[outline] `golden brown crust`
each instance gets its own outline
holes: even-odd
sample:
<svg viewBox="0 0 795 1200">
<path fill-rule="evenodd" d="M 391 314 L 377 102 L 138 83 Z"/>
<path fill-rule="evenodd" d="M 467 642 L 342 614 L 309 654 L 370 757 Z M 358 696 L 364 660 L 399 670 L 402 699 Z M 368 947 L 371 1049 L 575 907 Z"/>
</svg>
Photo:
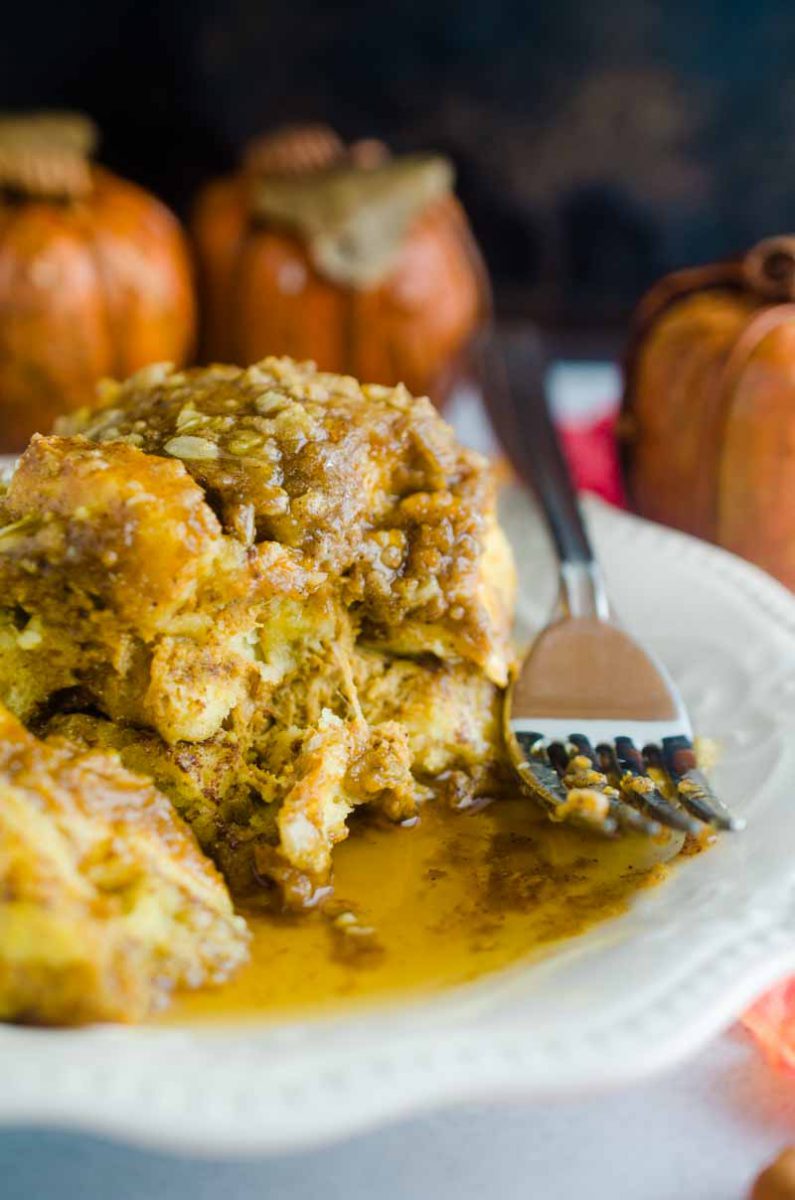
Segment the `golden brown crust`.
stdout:
<svg viewBox="0 0 795 1200">
<path fill-rule="evenodd" d="M 46 548 L 48 571 L 68 578 L 85 593 L 98 596 L 127 625 L 147 635 L 185 605 L 186 599 L 213 570 L 221 544 L 221 529 L 202 492 L 179 462 L 155 458 L 124 444 L 98 448 L 79 438 L 47 438 L 35 435 L 12 477 L 4 505 L 10 521 L 29 521 L 13 537 L 13 554 L 36 554 L 36 543 Z M 39 588 L 40 597 L 59 602 L 47 586 L 42 569 L 30 584 Z"/>
<path fill-rule="evenodd" d="M 246 370 L 220 366 L 189 372 L 147 369 L 106 394 L 103 408 L 62 419 L 58 428 L 102 443 L 128 440 L 148 454 L 179 460 L 212 499 L 225 529 L 243 541 L 276 542 L 301 552 L 307 563 L 336 577 L 350 575 L 348 602 L 360 605 L 362 618 L 381 633 L 410 621 L 444 628 L 454 640 L 456 655 L 490 667 L 497 683 L 505 682 L 509 613 L 496 621 L 479 593 L 484 583 L 479 571 L 487 539 L 496 525 L 494 480 L 480 456 L 461 447 L 428 400 L 412 398 L 406 389 L 361 385 L 351 378 L 326 374 L 287 359 L 268 359 Z"/>
<path fill-rule="evenodd" d="M 0 714 L 0 1018 L 66 1023 L 100 1019 L 137 1019 L 165 1000 L 172 988 L 220 982 L 246 957 L 246 934 L 242 919 L 235 917 L 225 886 L 169 803 L 148 781 L 123 769 L 114 756 L 80 749 L 60 738 L 40 743 L 4 710 Z"/>
</svg>

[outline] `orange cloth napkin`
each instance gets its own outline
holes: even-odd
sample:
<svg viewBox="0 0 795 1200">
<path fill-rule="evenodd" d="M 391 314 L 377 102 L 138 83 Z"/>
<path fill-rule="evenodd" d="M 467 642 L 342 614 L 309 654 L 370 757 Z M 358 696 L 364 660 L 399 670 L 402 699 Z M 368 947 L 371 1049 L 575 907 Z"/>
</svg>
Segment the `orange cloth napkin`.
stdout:
<svg viewBox="0 0 795 1200">
<path fill-rule="evenodd" d="M 742 1019 L 742 1024 L 751 1032 L 765 1055 L 772 1065 L 795 1073 L 795 978 L 791 978 L 772 989 L 749 1009 Z"/>
</svg>

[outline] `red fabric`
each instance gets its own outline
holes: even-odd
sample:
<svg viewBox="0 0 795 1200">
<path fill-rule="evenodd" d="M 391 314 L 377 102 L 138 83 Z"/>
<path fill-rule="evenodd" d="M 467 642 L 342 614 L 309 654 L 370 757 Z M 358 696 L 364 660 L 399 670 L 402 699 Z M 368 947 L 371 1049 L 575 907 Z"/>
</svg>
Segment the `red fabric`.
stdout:
<svg viewBox="0 0 795 1200">
<path fill-rule="evenodd" d="M 626 507 L 626 500 L 621 475 L 615 432 L 616 422 L 614 416 L 607 416 L 591 423 L 572 423 L 559 425 L 558 430 L 569 465 L 576 484 L 580 490 L 592 492 L 609 502 L 620 507 Z"/>
<path fill-rule="evenodd" d="M 579 489 L 592 492 L 615 505 L 626 508 L 626 497 L 623 487 L 615 435 L 615 417 L 608 416 L 588 424 L 562 424 L 558 429 L 573 476 Z M 742 1024 L 751 1032 L 765 1056 L 775 1067 L 795 1073 L 795 977 L 774 988 L 758 1001 L 742 1018 Z"/>
</svg>

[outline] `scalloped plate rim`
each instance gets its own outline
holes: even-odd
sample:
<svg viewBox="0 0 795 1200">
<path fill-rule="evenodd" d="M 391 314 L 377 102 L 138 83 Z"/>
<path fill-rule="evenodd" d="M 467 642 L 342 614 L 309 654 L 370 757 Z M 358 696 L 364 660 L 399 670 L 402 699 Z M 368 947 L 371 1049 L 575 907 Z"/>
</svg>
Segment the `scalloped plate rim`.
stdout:
<svg viewBox="0 0 795 1200">
<path fill-rule="evenodd" d="M 590 1044 L 584 1035 L 567 1037 L 564 1021 L 548 1021 L 543 1038 L 528 1016 L 498 1012 L 490 1025 L 481 1020 L 500 981 L 531 979 L 535 963 L 427 999 L 374 1007 L 363 1016 L 232 1027 L 106 1028 L 75 1032 L 0 1028 L 0 1125 L 58 1127 L 92 1133 L 159 1150 L 216 1157 L 295 1151 L 328 1143 L 440 1107 L 486 1100 L 563 1098 L 619 1087 L 681 1062 L 744 1010 L 759 992 L 795 967 L 795 867 L 782 872 L 770 899 L 737 915 L 729 933 L 715 921 L 715 960 L 707 971 L 710 923 L 704 923 L 701 949 L 680 977 L 659 978 L 638 991 L 637 1006 L 617 1020 L 615 1006 L 604 1005 Z M 618 548 L 628 539 L 679 557 L 764 610 L 771 632 L 795 646 L 795 598 L 766 574 L 724 551 L 589 500 L 585 506 L 599 538 Z M 262 1076 L 252 1077 L 261 1055 L 280 1083 L 272 1088 Z M 317 1069 L 309 1084 L 300 1078 L 299 1065 L 309 1077 L 307 1063 Z M 375 1043 L 387 1027 L 393 1036 L 389 1045 Z M 195 1093 L 199 1075 L 213 1095 Z M 169 1057 L 169 1074 L 158 1074 L 162 1056 Z M 626 917 L 597 928 L 618 928 Z"/>
</svg>

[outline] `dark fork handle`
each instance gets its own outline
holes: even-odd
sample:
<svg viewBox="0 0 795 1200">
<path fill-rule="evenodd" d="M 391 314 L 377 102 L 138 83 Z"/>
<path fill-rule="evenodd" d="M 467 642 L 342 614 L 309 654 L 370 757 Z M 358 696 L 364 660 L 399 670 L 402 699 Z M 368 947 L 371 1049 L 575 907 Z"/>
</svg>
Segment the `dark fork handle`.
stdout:
<svg viewBox="0 0 795 1200">
<path fill-rule="evenodd" d="M 564 599 L 571 615 L 607 615 L 607 606 L 594 554 L 580 512 L 575 489 L 550 415 L 548 401 L 542 384 L 532 388 L 528 382 L 539 378 L 538 359 L 531 342 L 517 337 L 511 340 L 508 368 L 495 332 L 491 330 L 485 339 L 485 394 L 487 406 L 503 446 L 521 479 L 531 486 L 541 507 L 560 562 Z"/>
</svg>

